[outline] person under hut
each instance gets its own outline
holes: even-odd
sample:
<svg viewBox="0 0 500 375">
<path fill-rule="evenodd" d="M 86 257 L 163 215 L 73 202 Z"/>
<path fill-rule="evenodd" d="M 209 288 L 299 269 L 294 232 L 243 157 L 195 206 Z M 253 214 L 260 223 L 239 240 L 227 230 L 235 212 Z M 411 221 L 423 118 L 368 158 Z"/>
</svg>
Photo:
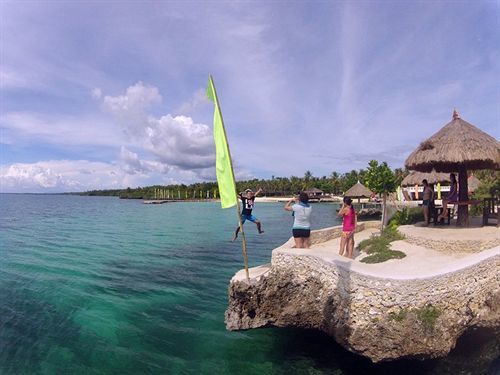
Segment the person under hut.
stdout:
<svg viewBox="0 0 500 375">
<path fill-rule="evenodd" d="M 447 217 L 448 213 L 448 204 L 457 202 L 459 197 L 458 196 L 458 189 L 456 177 L 454 173 L 451 173 L 450 176 L 450 190 L 448 196 L 445 198 L 443 198 L 443 209 L 442 213 L 438 216 L 438 220 L 443 221 Z"/>
<path fill-rule="evenodd" d="M 429 225 L 429 224 L 431 209 L 434 203 L 434 192 L 428 183 L 427 179 L 424 179 L 422 182 L 424 188 L 423 190 L 422 199 L 422 203 L 424 219 L 424 224 L 425 226 Z"/>
</svg>

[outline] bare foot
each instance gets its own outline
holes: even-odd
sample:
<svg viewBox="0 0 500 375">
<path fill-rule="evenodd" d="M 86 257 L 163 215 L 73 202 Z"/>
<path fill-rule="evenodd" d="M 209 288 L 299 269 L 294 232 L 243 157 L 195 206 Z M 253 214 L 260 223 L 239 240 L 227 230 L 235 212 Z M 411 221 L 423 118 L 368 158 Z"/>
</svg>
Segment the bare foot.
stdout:
<svg viewBox="0 0 500 375">
<path fill-rule="evenodd" d="M 231 242 L 233 242 L 237 239 L 238 235 L 236 234 L 235 234 L 232 239 Z"/>
</svg>

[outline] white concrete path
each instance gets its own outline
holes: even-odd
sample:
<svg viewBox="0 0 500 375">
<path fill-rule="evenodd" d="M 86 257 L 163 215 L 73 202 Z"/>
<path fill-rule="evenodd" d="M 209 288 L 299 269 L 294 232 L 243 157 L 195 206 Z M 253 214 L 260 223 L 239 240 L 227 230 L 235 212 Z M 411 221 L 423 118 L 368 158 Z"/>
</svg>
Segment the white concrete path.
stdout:
<svg viewBox="0 0 500 375">
<path fill-rule="evenodd" d="M 309 249 L 299 249 L 291 248 L 291 240 L 273 252 L 301 255 L 307 255 L 316 257 L 328 262 L 332 262 L 342 267 L 358 273 L 389 279 L 405 279 L 426 278 L 453 272 L 463 268 L 471 266 L 485 259 L 496 256 L 500 256 L 500 246 L 480 252 L 472 254 L 463 253 L 459 254 L 448 254 L 408 243 L 404 241 L 396 241 L 391 243 L 391 248 L 405 253 L 406 257 L 402 259 L 393 259 L 380 263 L 370 264 L 359 262 L 366 254 L 361 254 L 356 249 L 353 260 L 343 257 L 338 254 L 340 243 L 340 237 L 329 241 L 314 245 Z M 355 234 L 356 243 L 368 238 L 378 230 L 371 228 Z M 453 238 L 457 240 L 457 235 L 456 231 Z M 497 232 L 492 231 L 493 236 Z M 470 231 L 469 235 L 474 234 Z"/>
</svg>

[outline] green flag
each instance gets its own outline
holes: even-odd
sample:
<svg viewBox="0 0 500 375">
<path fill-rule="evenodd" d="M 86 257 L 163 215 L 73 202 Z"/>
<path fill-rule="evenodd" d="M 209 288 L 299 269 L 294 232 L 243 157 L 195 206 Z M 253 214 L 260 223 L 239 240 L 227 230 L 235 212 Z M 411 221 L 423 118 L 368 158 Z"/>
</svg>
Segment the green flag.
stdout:
<svg viewBox="0 0 500 375">
<path fill-rule="evenodd" d="M 213 129 L 216 152 L 216 174 L 219 188 L 219 192 L 222 208 L 228 208 L 237 204 L 236 188 L 231 158 L 223 121 L 215 88 L 212 77 L 210 75 L 207 91 L 207 96 L 215 104 Z"/>
</svg>

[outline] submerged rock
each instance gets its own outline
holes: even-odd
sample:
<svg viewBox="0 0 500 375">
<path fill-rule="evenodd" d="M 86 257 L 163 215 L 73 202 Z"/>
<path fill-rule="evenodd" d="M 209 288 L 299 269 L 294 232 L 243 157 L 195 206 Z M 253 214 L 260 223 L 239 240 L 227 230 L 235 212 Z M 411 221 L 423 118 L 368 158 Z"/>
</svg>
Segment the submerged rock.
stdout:
<svg viewBox="0 0 500 375">
<path fill-rule="evenodd" d="M 241 271 L 231 281 L 229 288 L 229 304 L 225 317 L 226 327 L 230 330 L 241 330 L 262 327 L 296 327 L 317 329 L 327 333 L 348 350 L 369 358 L 375 362 L 407 357 L 420 358 L 433 358 L 447 355 L 455 345 L 458 338 L 470 327 L 487 327 L 496 329 L 500 328 L 500 253 L 497 249 L 490 249 L 490 255 L 475 263 L 456 271 L 425 278 L 400 279 L 375 277 L 353 270 L 351 261 L 324 259 L 309 254 L 305 251 L 301 254 L 273 251 L 272 265 L 260 266 L 248 282 Z"/>
</svg>

